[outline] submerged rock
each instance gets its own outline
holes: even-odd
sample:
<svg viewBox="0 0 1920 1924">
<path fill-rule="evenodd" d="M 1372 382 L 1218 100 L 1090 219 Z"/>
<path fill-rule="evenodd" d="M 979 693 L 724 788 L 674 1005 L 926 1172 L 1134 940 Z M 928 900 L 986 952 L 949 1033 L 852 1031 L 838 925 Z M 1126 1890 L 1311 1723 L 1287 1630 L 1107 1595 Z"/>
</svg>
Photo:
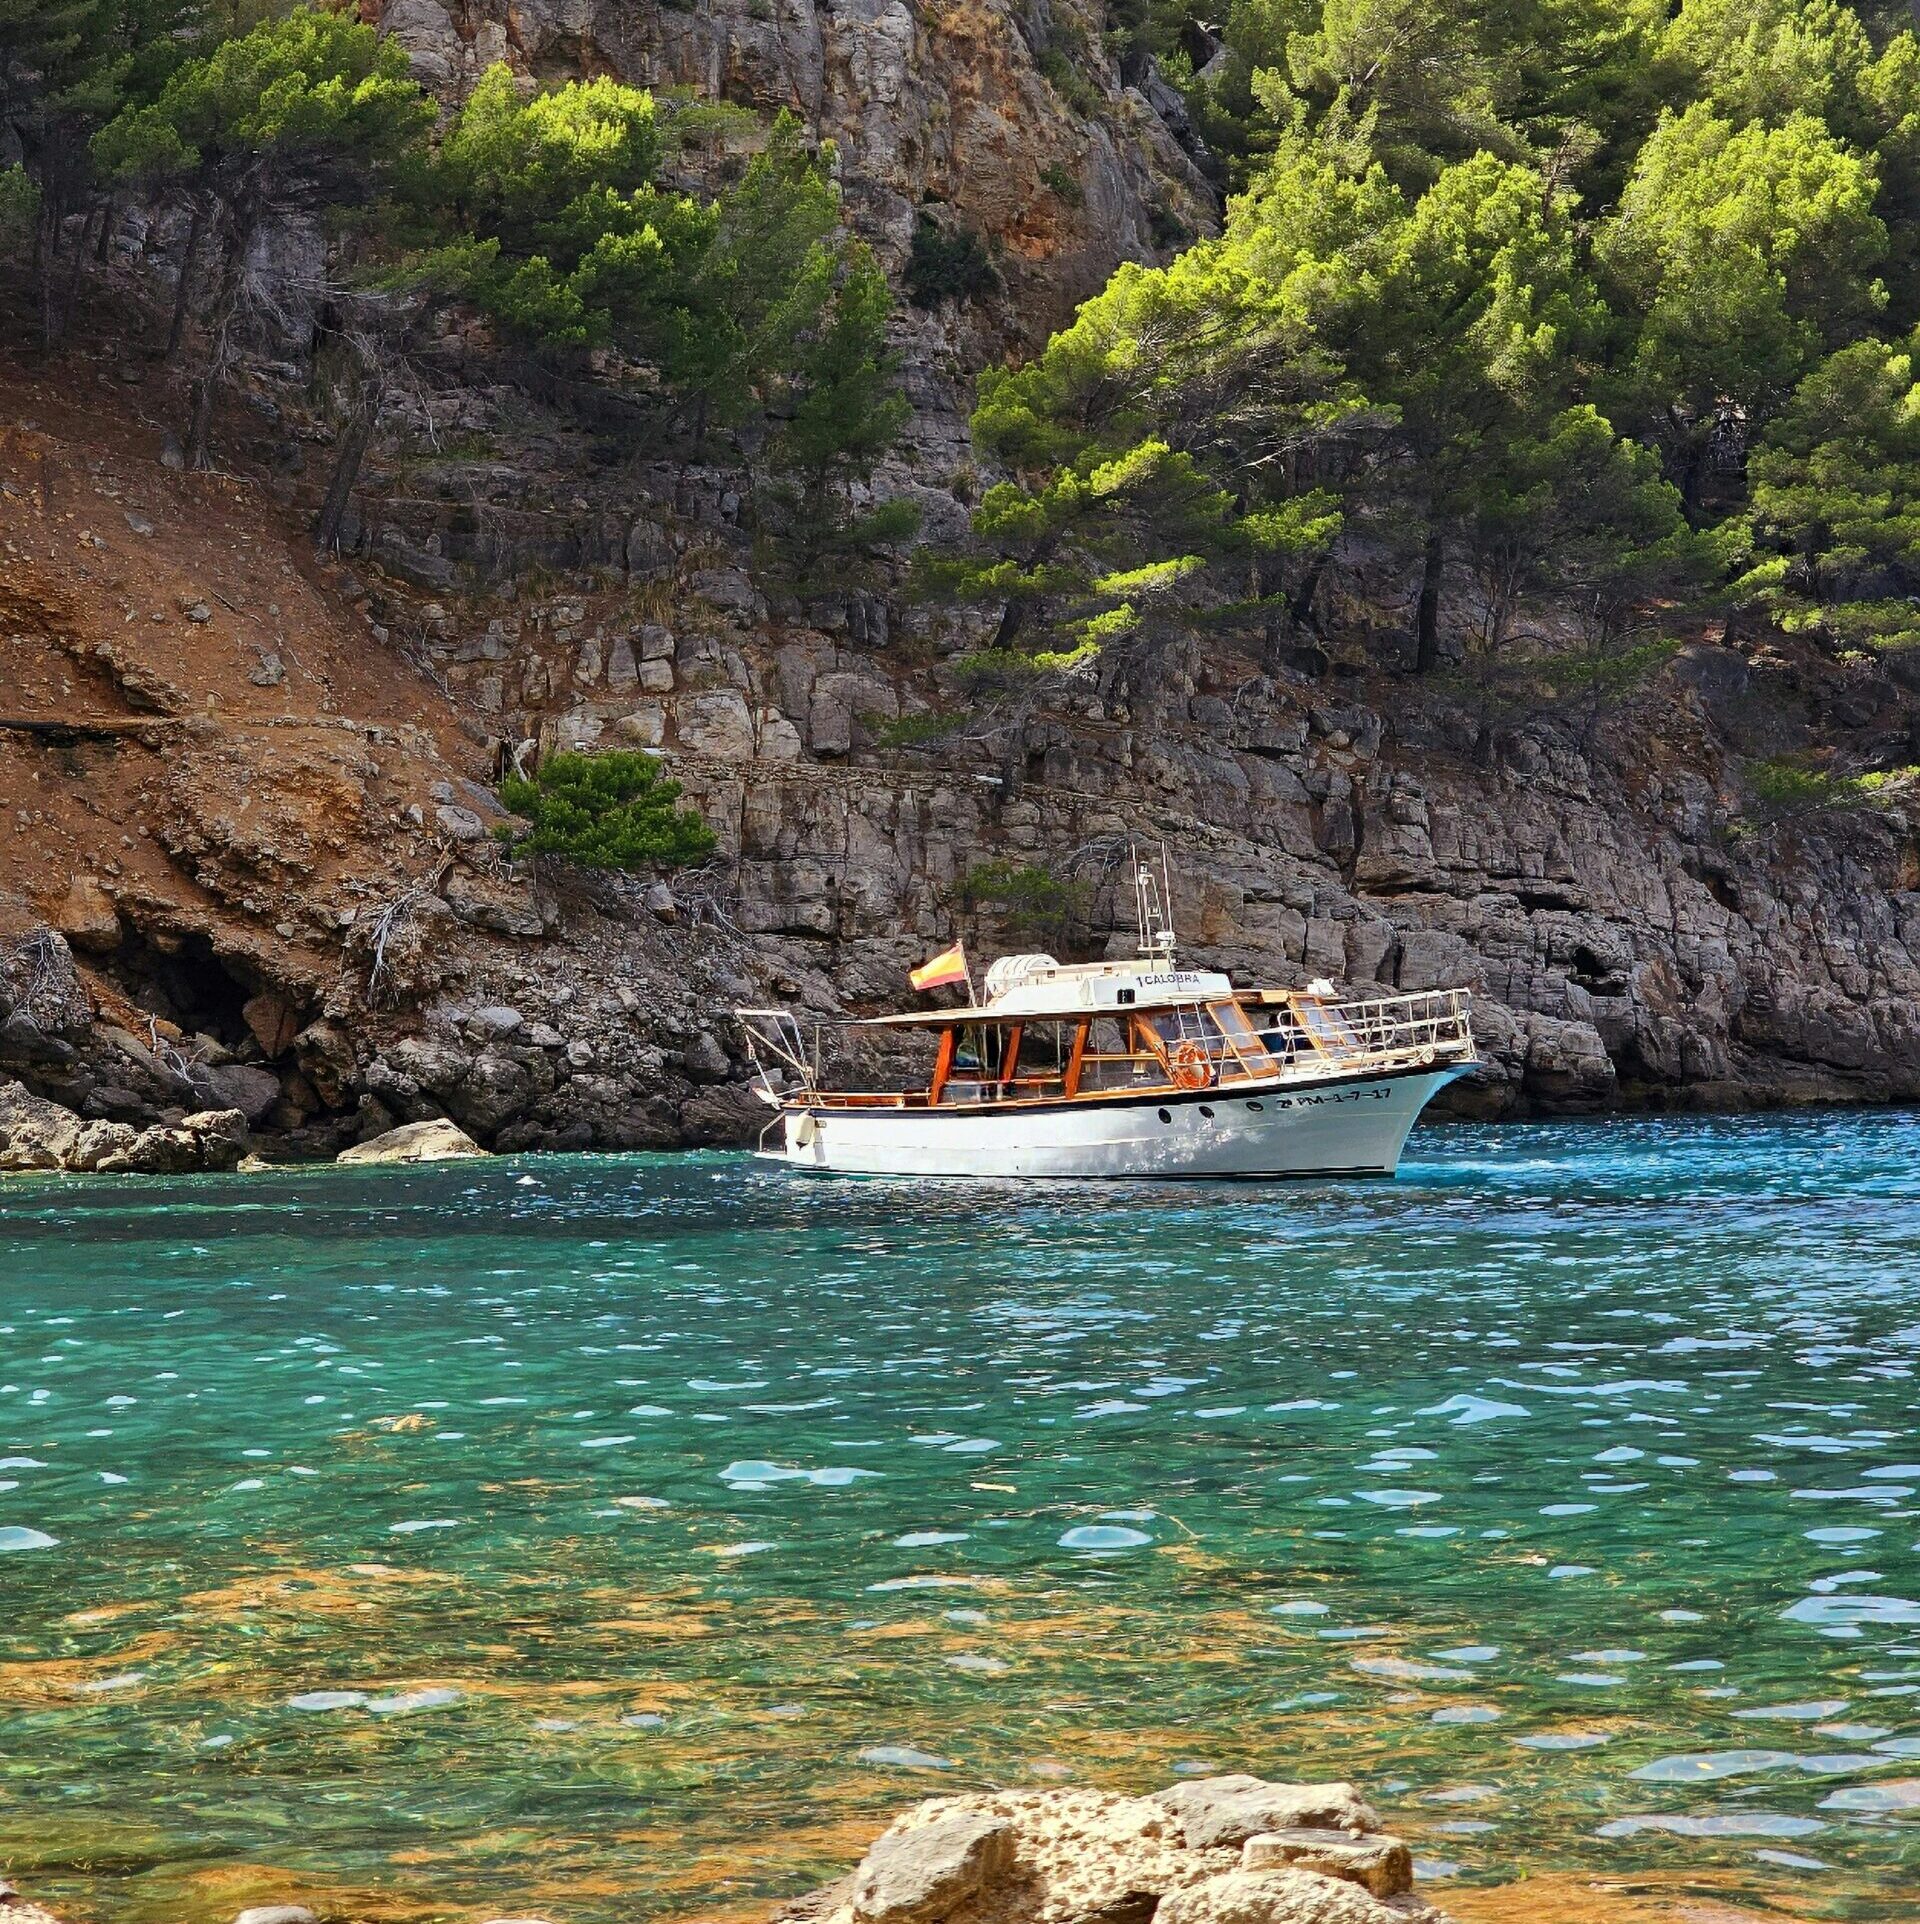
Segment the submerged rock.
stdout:
<svg viewBox="0 0 1920 1924">
<path fill-rule="evenodd" d="M 340 1164 L 357 1165 L 424 1162 L 480 1156 L 488 1153 L 454 1123 L 444 1118 L 406 1124 L 341 1151 L 336 1159 Z"/>
<path fill-rule="evenodd" d="M 317 1914 L 306 1906 L 291 1904 L 249 1907 L 235 1917 L 234 1924 L 318 1924 Z"/>
<path fill-rule="evenodd" d="M 1379 1818 L 1349 1783 L 1285 1785 L 1243 1775 L 1186 1782 L 1150 1798 L 1074 1788 L 971 1794 L 927 1800 L 895 1821 L 848 1877 L 781 1908 L 773 1924 L 1134 1924 L 1447 1924 L 1413 1894 L 1412 1856 L 1405 1842 L 1382 1832 Z"/>
</svg>

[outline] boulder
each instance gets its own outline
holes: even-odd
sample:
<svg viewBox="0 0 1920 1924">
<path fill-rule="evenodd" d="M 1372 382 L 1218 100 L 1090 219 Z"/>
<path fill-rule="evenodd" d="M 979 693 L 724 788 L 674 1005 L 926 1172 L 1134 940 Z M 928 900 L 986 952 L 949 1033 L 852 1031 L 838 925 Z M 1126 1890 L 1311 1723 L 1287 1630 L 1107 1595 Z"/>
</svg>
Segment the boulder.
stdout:
<svg viewBox="0 0 1920 1924">
<path fill-rule="evenodd" d="M 613 643 L 607 657 L 606 684 L 611 694 L 630 694 L 639 684 L 639 674 L 631 642 L 625 637 L 618 637 Z"/>
<path fill-rule="evenodd" d="M 530 888 L 507 879 L 478 875 L 456 869 L 445 882 L 445 904 L 455 918 L 473 928 L 521 939 L 537 939 L 544 933 L 545 923 Z"/>
<path fill-rule="evenodd" d="M 119 947 L 123 933 L 117 909 L 112 898 L 94 876 L 76 874 L 71 881 L 66 897 L 53 912 L 52 923 L 73 947 L 92 953 L 109 953 Z"/>
<path fill-rule="evenodd" d="M 228 1063 L 215 1066 L 206 1072 L 205 1082 L 224 1107 L 241 1113 L 249 1125 L 258 1124 L 281 1095 L 280 1080 L 270 1072 L 252 1064 Z"/>
<path fill-rule="evenodd" d="M 189 1174 L 202 1167 L 202 1149 L 198 1138 L 186 1129 L 156 1125 L 137 1131 L 132 1140 L 100 1157 L 95 1166 L 100 1174 Z"/>
<path fill-rule="evenodd" d="M 1389 1905 L 1354 1884 L 1305 1870 L 1282 1869 L 1258 1871 L 1233 1871 L 1191 1884 L 1169 1895 L 1154 1913 L 1154 1924 L 1409 1924 L 1409 1918 L 1424 1914 Z"/>
<path fill-rule="evenodd" d="M 489 1135 L 524 1112 L 538 1094 L 529 1064 L 514 1053 L 488 1046 L 474 1058 L 459 1086 L 446 1095 L 447 1108 L 467 1127 Z M 552 1070 L 542 1062 L 541 1072 L 550 1085 Z"/>
<path fill-rule="evenodd" d="M 252 1907 L 244 1910 L 237 1915 L 234 1924 L 318 1924 L 316 1913 L 304 1906 L 287 1904 Z"/>
<path fill-rule="evenodd" d="M 988 1880 L 1012 1869 L 1015 1831 L 1005 1819 L 986 1812 L 962 1810 L 921 1825 L 890 1829 L 872 1846 L 855 1875 L 852 1898 L 857 1924 L 932 1924 L 981 1890 Z"/>
<path fill-rule="evenodd" d="M 53 1170 L 70 1166 L 68 1161 L 78 1142 L 82 1126 L 79 1119 L 59 1105 L 31 1094 L 20 1082 L 0 1083 L 0 1170 Z"/>
<path fill-rule="evenodd" d="M 341 1151 L 335 1160 L 340 1164 L 359 1165 L 424 1162 L 478 1156 L 488 1154 L 452 1121 L 438 1119 L 407 1124 Z"/>
<path fill-rule="evenodd" d="M 298 1013 L 283 995 L 267 989 L 248 999 L 241 1009 L 242 1018 L 267 1058 L 276 1057 L 292 1044 L 301 1027 Z"/>
<path fill-rule="evenodd" d="M 1383 1833 L 1353 1835 L 1347 1831 L 1305 1827 L 1252 1835 L 1243 1846 L 1242 1868 L 1249 1871 L 1293 1867 L 1356 1883 L 1378 1898 L 1394 1897 L 1413 1888 L 1412 1852 L 1403 1840 Z"/>
<path fill-rule="evenodd" d="M 1128 1797 L 1079 1787 L 967 1794 L 925 1801 L 895 1821 L 850 1876 L 781 1908 L 775 1924 L 1126 1924 L 1447 1924 L 1411 1894 L 1411 1859 L 1404 1842 L 1372 1833 L 1373 1814 L 1349 1785 L 1287 1785 L 1242 1776 L 1181 1785 L 1156 1797 Z M 1263 1802 L 1270 1809 L 1331 1813 L 1343 1820 L 1256 1831 L 1254 1841 L 1196 1843 L 1195 1832 L 1235 1833 L 1248 1812 Z"/>
<path fill-rule="evenodd" d="M 299 1032 L 291 1044 L 300 1069 L 323 1102 L 330 1107 L 348 1106 L 349 1093 L 358 1080 L 359 1068 L 353 1041 L 343 1023 L 324 1017 Z"/>
<path fill-rule="evenodd" d="M 85 1172 L 97 1171 L 108 1158 L 122 1155 L 132 1147 L 139 1133 L 131 1124 L 95 1119 L 84 1124 L 66 1162 L 69 1168 Z"/>
<path fill-rule="evenodd" d="M 199 1147 L 202 1167 L 226 1171 L 235 1168 L 251 1146 L 248 1118 L 236 1108 L 195 1112 L 183 1118 L 179 1128 L 194 1139 Z"/>
<path fill-rule="evenodd" d="M 1309 1785 L 1272 1783 L 1246 1774 L 1187 1781 L 1157 1793 L 1153 1800 L 1178 1816 L 1188 1844 L 1195 1848 L 1238 1847 L 1255 1834 L 1305 1828 L 1377 1831 L 1381 1821 L 1349 1782 Z"/>
<path fill-rule="evenodd" d="M 724 1082 L 730 1077 L 732 1065 L 724 1046 L 708 1031 L 701 1031 L 683 1053 L 685 1073 L 695 1082 L 710 1084 Z"/>
<path fill-rule="evenodd" d="M 695 1091 L 679 1105 L 678 1115 L 681 1140 L 688 1146 L 750 1146 L 759 1138 L 773 1114 L 745 1082 Z"/>
<path fill-rule="evenodd" d="M 755 757 L 756 739 L 752 712 L 743 696 L 731 688 L 694 695 L 682 701 L 676 709 L 676 724 L 681 745 L 695 752 L 726 760 L 743 761 Z"/>
<path fill-rule="evenodd" d="M 486 836 L 486 826 L 473 810 L 456 805 L 441 805 L 436 808 L 434 818 L 438 829 L 453 841 L 460 844 L 477 843 Z"/>
<path fill-rule="evenodd" d="M 465 1025 L 470 1033 L 481 1041 L 500 1039 L 513 1035 L 524 1027 L 524 1018 L 519 1010 L 507 1005 L 495 1004 L 476 1009 L 466 1019 Z"/>
<path fill-rule="evenodd" d="M 56 1064 L 64 1066 L 76 1060 L 77 1052 L 68 1042 L 49 1034 L 26 1010 L 18 1010 L 0 1021 L 0 1063 L 23 1066 Z"/>
</svg>

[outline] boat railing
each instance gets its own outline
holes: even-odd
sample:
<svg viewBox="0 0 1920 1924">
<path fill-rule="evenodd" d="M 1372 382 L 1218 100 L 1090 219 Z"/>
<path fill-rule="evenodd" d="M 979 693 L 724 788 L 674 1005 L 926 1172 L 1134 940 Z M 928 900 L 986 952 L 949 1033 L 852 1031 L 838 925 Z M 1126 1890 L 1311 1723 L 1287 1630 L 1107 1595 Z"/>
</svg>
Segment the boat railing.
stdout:
<svg viewBox="0 0 1920 1924">
<path fill-rule="evenodd" d="M 816 1019 L 810 1043 L 796 1014 L 786 1009 L 741 1008 L 733 1010 L 745 1039 L 754 1089 L 765 1102 L 778 1106 L 795 1092 L 782 1086 L 790 1076 L 803 1092 L 811 1093 L 819 1087 L 821 1058 L 820 1025 Z"/>
<path fill-rule="evenodd" d="M 1398 1067 L 1473 1056 L 1470 992 L 1465 989 L 1443 989 L 1365 1000 L 1340 1002 L 1297 996 L 1270 1008 L 1249 1009 L 1270 1052 L 1300 1073 L 1323 1073 L 1325 1068 Z"/>
<path fill-rule="evenodd" d="M 1135 1017 L 1137 1047 L 1120 1049 L 1082 1048 L 1070 1081 L 1064 1065 L 1005 1076 L 960 1070 L 935 1088 L 850 1093 L 822 1090 L 821 1022 L 815 1020 L 810 1038 L 791 1010 L 736 1008 L 754 1072 L 753 1085 L 763 1100 L 778 1108 L 798 1102 L 851 1110 L 969 1107 L 1119 1093 L 1323 1080 L 1328 1076 L 1472 1062 L 1471 993 L 1448 989 L 1351 1001 L 1276 992 Z"/>
</svg>

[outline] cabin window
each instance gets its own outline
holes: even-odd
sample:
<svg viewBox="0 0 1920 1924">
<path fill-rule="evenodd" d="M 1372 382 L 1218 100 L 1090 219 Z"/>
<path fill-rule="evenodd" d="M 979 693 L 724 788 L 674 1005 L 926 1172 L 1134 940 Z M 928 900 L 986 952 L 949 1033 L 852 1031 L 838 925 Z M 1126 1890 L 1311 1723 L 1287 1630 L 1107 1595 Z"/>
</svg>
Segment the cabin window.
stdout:
<svg viewBox="0 0 1920 1924">
<path fill-rule="evenodd" d="M 1005 1024 L 973 1023 L 960 1025 L 955 1032 L 952 1064 L 938 1100 L 944 1105 L 983 1101 L 1057 1097 L 1064 1093 L 1078 1023 L 1044 1020 Z"/>
<path fill-rule="evenodd" d="M 1306 998 L 1296 1005 L 1298 1020 L 1313 1042 L 1323 1053 L 1335 1056 L 1363 1048 L 1360 1039 L 1338 1009 Z"/>
<path fill-rule="evenodd" d="M 1087 1048 L 1081 1063 L 1079 1091 L 1089 1093 L 1162 1083 L 1166 1076 L 1147 1038 L 1133 1033 L 1143 1019 L 1135 1017 L 1123 1021 L 1099 1016 L 1090 1022 Z"/>
<path fill-rule="evenodd" d="M 1223 1066 L 1234 1064 L 1236 1057 L 1209 1008 L 1202 1006 L 1185 1006 L 1156 1012 L 1140 1018 L 1142 1026 L 1151 1029 L 1169 1058 L 1186 1043 L 1201 1050 L 1216 1077 Z M 1191 1059 L 1191 1048 L 1186 1055 Z"/>
</svg>

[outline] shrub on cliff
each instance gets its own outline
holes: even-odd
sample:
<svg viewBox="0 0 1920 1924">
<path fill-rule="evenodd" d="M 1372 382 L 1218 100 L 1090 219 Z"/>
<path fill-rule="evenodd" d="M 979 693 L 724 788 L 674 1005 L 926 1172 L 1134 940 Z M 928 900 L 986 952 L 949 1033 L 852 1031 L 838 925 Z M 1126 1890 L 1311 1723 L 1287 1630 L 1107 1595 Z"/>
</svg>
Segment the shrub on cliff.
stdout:
<svg viewBox="0 0 1920 1924">
<path fill-rule="evenodd" d="M 532 778 L 511 777 L 500 786 L 502 804 L 529 823 L 526 829 L 504 827 L 496 832 L 512 851 L 554 856 L 590 868 L 633 870 L 654 866 L 680 866 L 703 860 L 715 847 L 716 835 L 693 809 L 676 808 L 681 785 L 664 776 L 656 759 L 640 751 L 596 754 L 562 753 L 543 763 Z"/>
<path fill-rule="evenodd" d="M 1000 289 L 1001 279 L 984 242 L 970 227 L 948 229 L 923 212 L 916 221 L 903 281 L 911 302 L 924 309 L 933 309 L 948 301 L 972 302 Z"/>
</svg>

